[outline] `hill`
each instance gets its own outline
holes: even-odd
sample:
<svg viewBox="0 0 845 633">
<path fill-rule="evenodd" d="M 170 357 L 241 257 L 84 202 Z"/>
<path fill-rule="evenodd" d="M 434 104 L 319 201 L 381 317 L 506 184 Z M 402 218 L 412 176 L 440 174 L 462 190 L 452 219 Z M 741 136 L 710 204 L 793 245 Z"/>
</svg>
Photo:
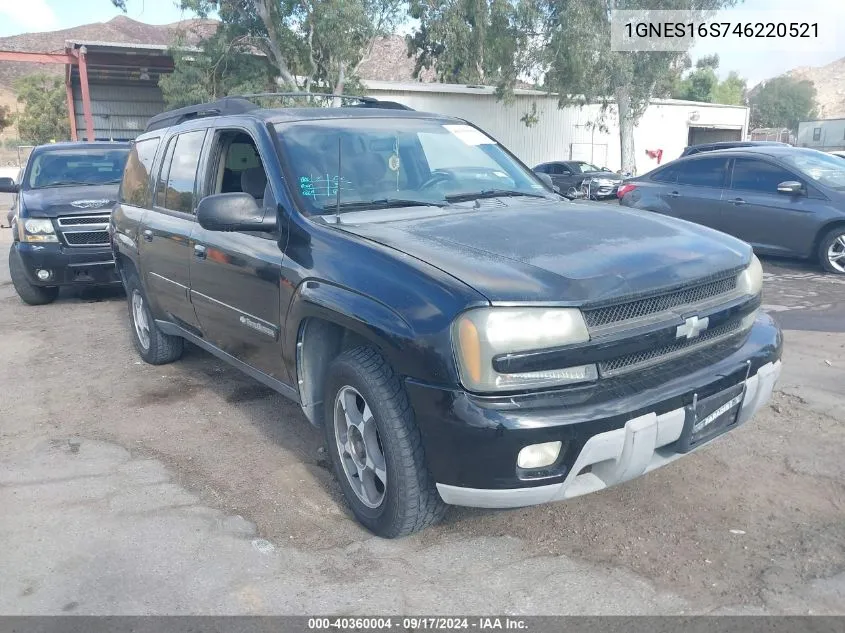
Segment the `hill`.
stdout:
<svg viewBox="0 0 845 633">
<path fill-rule="evenodd" d="M 187 43 L 193 43 L 213 33 L 217 27 L 217 22 L 213 20 L 190 19 L 164 25 L 152 25 L 136 21 L 123 15 L 103 23 L 93 23 L 56 31 L 28 33 L 0 38 L 0 50 L 12 50 L 30 52 L 64 52 L 66 40 L 81 40 L 170 45 L 179 35 L 183 35 Z M 29 74 L 40 72 L 61 76 L 64 71 L 62 65 L 3 62 L 0 66 L 0 87 L 9 89 L 17 78 Z"/>
<path fill-rule="evenodd" d="M 836 118 L 845 117 L 845 57 L 824 66 L 814 67 L 799 67 L 789 71 L 787 75 L 796 79 L 812 81 L 816 87 L 817 93 L 818 110 L 820 118 Z"/>
</svg>

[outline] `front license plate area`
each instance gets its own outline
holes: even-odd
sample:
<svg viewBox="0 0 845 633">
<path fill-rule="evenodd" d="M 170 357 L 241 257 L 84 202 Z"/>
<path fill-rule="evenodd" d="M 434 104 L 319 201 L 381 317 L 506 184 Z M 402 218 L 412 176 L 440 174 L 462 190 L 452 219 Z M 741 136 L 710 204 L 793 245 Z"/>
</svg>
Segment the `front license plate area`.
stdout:
<svg viewBox="0 0 845 633">
<path fill-rule="evenodd" d="M 745 382 L 701 400 L 687 407 L 684 429 L 678 441 L 678 452 L 688 452 L 724 433 L 736 424 L 745 392 Z"/>
</svg>

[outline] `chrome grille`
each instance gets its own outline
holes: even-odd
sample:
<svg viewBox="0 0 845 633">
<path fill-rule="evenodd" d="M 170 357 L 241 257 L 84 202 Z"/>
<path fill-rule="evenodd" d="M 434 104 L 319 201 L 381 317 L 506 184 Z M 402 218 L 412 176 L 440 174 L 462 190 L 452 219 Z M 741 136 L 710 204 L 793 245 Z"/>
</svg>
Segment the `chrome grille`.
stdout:
<svg viewBox="0 0 845 633">
<path fill-rule="evenodd" d="M 100 224 L 107 224 L 109 220 L 109 215 L 103 216 L 72 216 L 59 218 L 58 222 L 60 227 L 64 227 L 81 225 Z"/>
<path fill-rule="evenodd" d="M 62 234 L 69 245 L 76 246 L 107 245 L 109 242 L 108 231 L 79 231 L 75 232 L 69 232 Z"/>
<path fill-rule="evenodd" d="M 676 357 L 688 354 L 697 349 L 709 346 L 739 334 L 747 330 L 754 319 L 748 318 L 737 320 L 701 333 L 697 338 L 680 340 L 670 345 L 623 356 L 598 364 L 602 377 L 610 377 L 647 367 L 655 364 L 664 362 Z"/>
<path fill-rule="evenodd" d="M 733 274 L 728 277 L 700 284 L 668 293 L 646 298 L 599 308 L 584 310 L 583 314 L 587 325 L 591 330 L 646 317 L 687 305 L 693 305 L 725 295 L 735 290 L 737 286 L 737 276 Z"/>
</svg>

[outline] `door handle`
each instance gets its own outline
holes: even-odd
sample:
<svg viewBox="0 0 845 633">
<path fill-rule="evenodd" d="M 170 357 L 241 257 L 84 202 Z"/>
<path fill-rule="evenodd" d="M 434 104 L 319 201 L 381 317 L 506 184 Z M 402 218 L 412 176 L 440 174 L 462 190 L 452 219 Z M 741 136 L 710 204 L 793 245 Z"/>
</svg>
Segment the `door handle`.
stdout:
<svg viewBox="0 0 845 633">
<path fill-rule="evenodd" d="M 669 197 L 676 198 L 680 197 L 682 195 L 677 191 L 672 191 L 667 194 Z"/>
<path fill-rule="evenodd" d="M 201 259 L 206 259 L 207 250 L 205 246 L 197 243 L 194 247 L 194 253 L 196 258 Z"/>
<path fill-rule="evenodd" d="M 741 198 L 736 198 L 732 200 L 731 199 L 731 203 L 737 206 L 741 206 L 746 204 L 745 200 Z"/>
<path fill-rule="evenodd" d="M 153 234 L 152 230 L 147 229 L 143 231 L 143 237 L 145 241 L 150 242 L 153 240 Z"/>
</svg>

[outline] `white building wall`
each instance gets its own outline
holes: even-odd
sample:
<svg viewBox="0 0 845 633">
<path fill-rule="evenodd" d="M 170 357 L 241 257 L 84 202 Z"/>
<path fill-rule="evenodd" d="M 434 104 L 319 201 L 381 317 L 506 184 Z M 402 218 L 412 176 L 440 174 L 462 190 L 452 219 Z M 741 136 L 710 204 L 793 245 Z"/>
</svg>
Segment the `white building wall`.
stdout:
<svg viewBox="0 0 845 633">
<path fill-rule="evenodd" d="M 798 132 L 796 144 L 800 147 L 807 147 L 822 150 L 838 150 L 845 149 L 845 119 L 832 119 L 828 120 L 820 120 L 804 122 L 800 122 Z M 814 137 L 814 131 L 819 130 L 819 137 L 817 141 Z"/>
<path fill-rule="evenodd" d="M 403 84 L 369 81 L 367 94 L 377 98 L 399 102 L 417 110 L 436 113 L 465 119 L 483 129 L 530 166 L 553 160 L 585 160 L 615 171 L 621 168 L 620 145 L 617 116 L 613 107 L 603 114 L 599 105 L 559 107 L 556 97 L 533 91 L 520 91 L 507 102 L 497 100 L 491 89 L 439 84 Z M 637 172 L 641 174 L 657 166 L 657 161 L 646 156 L 646 150 L 663 150 L 663 163 L 678 157 L 687 143 L 690 126 L 717 127 L 734 130 L 743 139 L 747 134 L 748 108 L 688 102 L 656 101 L 646 111 L 635 132 Z M 538 123 L 528 128 L 521 118 L 532 113 L 535 104 Z"/>
</svg>

